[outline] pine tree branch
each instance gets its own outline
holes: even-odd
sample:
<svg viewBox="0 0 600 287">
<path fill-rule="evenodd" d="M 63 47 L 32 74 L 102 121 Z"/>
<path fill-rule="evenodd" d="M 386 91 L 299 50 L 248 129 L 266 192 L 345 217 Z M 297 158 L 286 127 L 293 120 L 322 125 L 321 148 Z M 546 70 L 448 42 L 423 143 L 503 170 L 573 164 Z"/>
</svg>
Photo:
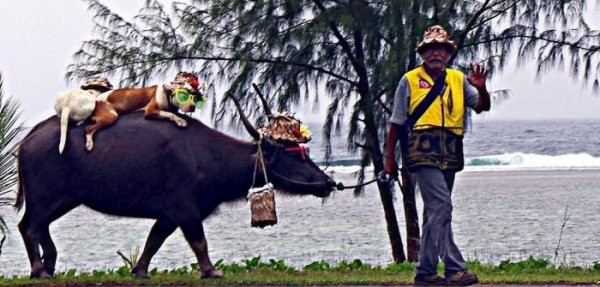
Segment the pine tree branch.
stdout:
<svg viewBox="0 0 600 287">
<path fill-rule="evenodd" d="M 349 79 L 349 78 L 343 76 L 335 73 L 330 70 L 305 63 L 289 61 L 279 58 L 274 59 L 268 58 L 256 58 L 236 57 L 214 56 L 173 56 L 171 57 L 158 57 L 151 60 L 130 61 L 117 65 L 112 66 L 102 69 L 94 69 L 95 74 L 109 73 L 114 72 L 120 69 L 142 64 L 148 64 L 159 65 L 166 62 L 173 62 L 193 60 L 215 61 L 234 62 L 250 62 L 262 64 L 272 64 L 289 65 L 307 68 L 309 70 L 322 73 L 332 77 L 349 83 L 354 86 L 358 85 L 358 83 Z M 67 78 L 70 79 L 74 76 L 87 77 L 89 74 L 74 71 L 67 73 Z M 82 67 L 75 67 L 75 69 L 81 70 Z"/>
<path fill-rule="evenodd" d="M 593 52 L 600 51 L 600 46 L 588 46 L 588 47 L 576 44 L 576 43 L 565 41 L 553 39 L 545 37 L 538 36 L 532 35 L 512 35 L 510 36 L 504 36 L 490 39 L 481 41 L 473 42 L 466 45 L 463 47 L 472 46 L 477 46 L 481 44 L 491 43 L 498 42 L 503 42 L 507 40 L 517 39 L 521 38 L 524 39 L 528 39 L 550 43 L 555 44 L 562 46 L 566 46 L 578 50 Z"/>
</svg>

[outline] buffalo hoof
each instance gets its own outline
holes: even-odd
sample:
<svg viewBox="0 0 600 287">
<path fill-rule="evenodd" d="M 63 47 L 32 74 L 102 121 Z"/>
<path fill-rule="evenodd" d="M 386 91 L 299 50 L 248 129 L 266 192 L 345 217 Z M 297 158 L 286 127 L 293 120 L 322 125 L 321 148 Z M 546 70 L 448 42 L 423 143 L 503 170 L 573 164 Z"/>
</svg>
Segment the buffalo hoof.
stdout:
<svg viewBox="0 0 600 287">
<path fill-rule="evenodd" d="M 52 277 L 54 277 L 55 269 L 54 267 L 45 267 L 46 272 Z"/>
<path fill-rule="evenodd" d="M 208 278 L 212 278 L 216 279 L 221 278 L 223 277 L 223 273 L 221 271 L 214 269 L 210 269 L 212 270 L 201 271 L 201 278 L 203 279 Z"/>
<path fill-rule="evenodd" d="M 146 273 L 135 273 L 133 274 L 136 279 L 148 279 L 151 277 Z"/>
<path fill-rule="evenodd" d="M 149 279 L 150 277 L 146 271 L 141 270 L 136 267 L 134 267 L 131 272 L 137 280 L 138 279 Z"/>
<path fill-rule="evenodd" d="M 47 272 L 46 270 L 43 270 L 39 272 L 33 272 L 30 274 L 30 278 L 33 279 L 48 279 L 52 278 L 52 275 Z"/>
</svg>

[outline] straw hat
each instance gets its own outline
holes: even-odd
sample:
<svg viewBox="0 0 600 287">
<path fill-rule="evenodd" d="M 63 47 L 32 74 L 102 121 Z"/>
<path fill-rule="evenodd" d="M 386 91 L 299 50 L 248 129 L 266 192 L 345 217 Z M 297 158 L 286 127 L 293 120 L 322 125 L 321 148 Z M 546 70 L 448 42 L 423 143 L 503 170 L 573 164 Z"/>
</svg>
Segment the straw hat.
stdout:
<svg viewBox="0 0 600 287">
<path fill-rule="evenodd" d="M 311 140 L 311 133 L 306 125 L 305 125 L 291 113 L 275 113 L 269 117 L 269 122 L 266 127 L 260 128 L 259 132 L 264 136 L 280 142 L 301 143 L 305 143 Z"/>
<path fill-rule="evenodd" d="M 181 88 L 186 90 L 192 94 L 201 94 L 199 90 L 199 85 L 200 83 L 197 76 L 193 74 L 188 72 L 181 71 L 177 73 L 177 74 L 171 84 L 164 85 L 165 90 L 171 91 L 177 88 Z"/>
<path fill-rule="evenodd" d="M 106 92 L 104 91 L 112 90 L 113 88 L 112 84 L 109 82 L 107 78 L 100 76 L 93 76 L 91 77 L 86 79 L 86 81 L 82 84 L 80 88 L 84 90 L 97 90 L 101 92 Z"/>
<path fill-rule="evenodd" d="M 424 33 L 423 40 L 419 44 L 416 49 L 417 53 L 421 54 L 424 48 L 429 45 L 436 44 L 441 44 L 446 45 L 452 54 L 456 49 L 456 45 L 453 41 L 449 39 L 447 31 L 443 27 L 439 25 L 435 25 L 427 28 Z"/>
</svg>

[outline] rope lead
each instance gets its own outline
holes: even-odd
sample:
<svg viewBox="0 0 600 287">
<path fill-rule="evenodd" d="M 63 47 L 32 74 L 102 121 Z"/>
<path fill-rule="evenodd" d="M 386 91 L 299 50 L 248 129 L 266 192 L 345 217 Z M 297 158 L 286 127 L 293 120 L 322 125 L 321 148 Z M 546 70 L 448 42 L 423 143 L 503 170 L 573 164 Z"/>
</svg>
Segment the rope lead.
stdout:
<svg viewBox="0 0 600 287">
<path fill-rule="evenodd" d="M 364 182 L 361 184 L 349 186 L 344 186 L 344 184 L 340 182 L 336 185 L 337 190 L 341 190 L 345 189 L 354 188 L 365 186 L 374 182 L 377 181 L 381 183 L 386 183 L 391 184 L 395 179 L 395 177 L 390 176 L 383 171 L 381 171 L 376 178 L 366 182 Z"/>
<path fill-rule="evenodd" d="M 336 185 L 337 190 L 341 190 L 346 189 L 360 187 L 365 186 L 376 181 L 377 181 L 377 179 L 373 179 L 367 182 L 364 182 L 361 184 L 349 186 L 344 186 L 344 184 L 340 182 L 338 182 L 337 187 Z"/>
</svg>

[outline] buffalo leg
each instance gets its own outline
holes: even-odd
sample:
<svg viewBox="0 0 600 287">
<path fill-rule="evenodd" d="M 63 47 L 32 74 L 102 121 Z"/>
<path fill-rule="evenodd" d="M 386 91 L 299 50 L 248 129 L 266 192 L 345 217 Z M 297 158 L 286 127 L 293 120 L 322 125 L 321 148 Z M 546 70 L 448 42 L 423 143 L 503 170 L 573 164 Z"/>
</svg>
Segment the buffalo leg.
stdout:
<svg viewBox="0 0 600 287">
<path fill-rule="evenodd" d="M 55 270 L 55 266 L 57 258 L 57 252 L 56 247 L 50 235 L 49 230 L 49 226 L 42 231 L 40 243 L 43 251 L 43 261 L 45 269 L 50 276 L 53 276 Z"/>
<path fill-rule="evenodd" d="M 78 205 L 75 201 L 58 200 L 54 197 L 55 201 L 44 201 L 43 206 L 33 203 L 29 203 L 19 224 L 19 230 L 23 238 L 30 262 L 31 266 L 30 278 L 50 278 L 54 274 L 57 255 L 57 251 L 55 245 L 50 236 L 49 227 L 50 223 L 68 212 Z M 43 253 L 43 261 L 41 255 L 40 248 Z"/>
<path fill-rule="evenodd" d="M 170 221 L 166 220 L 162 220 L 158 219 L 152 227 L 148 237 L 143 251 L 136 265 L 132 270 L 132 273 L 138 278 L 148 278 L 148 269 L 150 262 L 152 258 L 156 253 L 162 245 L 168 236 L 172 234 L 176 229 L 177 225 Z"/>
<path fill-rule="evenodd" d="M 200 223 L 196 224 L 182 225 L 180 226 L 187 241 L 195 254 L 199 264 L 201 273 L 201 278 L 219 278 L 223 277 L 222 271 L 216 270 L 209 257 L 207 243 L 204 233 L 203 228 L 201 221 L 197 221 Z"/>
<path fill-rule="evenodd" d="M 48 204 L 45 211 L 53 210 L 53 212 L 48 213 L 48 222 L 43 229 L 40 229 L 40 243 L 43 253 L 43 263 L 47 272 L 50 276 L 54 276 L 56 262 L 57 258 L 57 250 L 55 245 L 51 237 L 49 229 L 49 225 L 57 219 L 64 215 L 78 205 L 78 203 L 74 201 L 62 200 L 53 205 L 56 208 L 51 208 L 49 204 Z"/>
<path fill-rule="evenodd" d="M 35 224 L 32 219 L 28 208 L 18 226 L 21 234 L 23 238 L 25 247 L 28 255 L 31 267 L 30 278 L 50 278 L 51 276 L 47 271 L 41 257 L 40 252 L 40 231 L 43 227 L 39 224 Z"/>
</svg>

